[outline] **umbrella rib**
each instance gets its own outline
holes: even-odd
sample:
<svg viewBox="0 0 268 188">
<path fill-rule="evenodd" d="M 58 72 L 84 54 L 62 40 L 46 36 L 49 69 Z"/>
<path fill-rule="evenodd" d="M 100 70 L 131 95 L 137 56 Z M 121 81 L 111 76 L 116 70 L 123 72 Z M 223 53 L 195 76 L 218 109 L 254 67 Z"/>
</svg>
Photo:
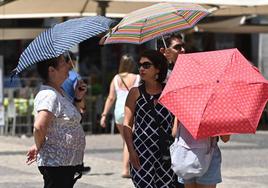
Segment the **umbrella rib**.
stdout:
<svg viewBox="0 0 268 188">
<path fill-rule="evenodd" d="M 173 13 L 183 18 L 187 24 L 191 27 L 191 25 L 186 18 L 182 15 L 178 13 L 180 11 L 177 11 Z"/>
<path fill-rule="evenodd" d="M 201 117 L 205 117 L 204 116 L 205 112 L 207 108 L 210 101 L 214 99 L 211 98 L 216 95 L 214 93 L 213 91 L 212 93 L 207 101 L 205 108 L 203 110 Z M 200 118 L 202 119 L 204 118 Z M 201 123 L 201 120 L 200 121 Z"/>
<path fill-rule="evenodd" d="M 191 63 L 195 63 L 200 66 L 200 68 L 202 67 L 201 63 L 198 63 L 200 62 L 195 59 L 190 55 L 185 54 L 187 57 L 188 58 L 191 60 Z M 205 72 L 207 72 L 206 70 Z M 201 69 L 199 69 L 199 70 L 200 70 Z"/>
<path fill-rule="evenodd" d="M 226 73 L 229 66 L 230 65 L 231 67 L 232 64 L 227 64 L 225 68 L 225 69 L 221 75 L 220 74 L 218 79 L 219 81 L 222 76 L 223 78 Z M 235 53 L 233 53 L 230 59 L 232 59 L 228 62 L 232 62 L 232 60 L 234 57 Z"/>
<path fill-rule="evenodd" d="M 235 107 L 236 110 L 244 117 L 246 117 L 242 111 Z M 254 126 L 253 125 L 249 120 L 248 118 L 245 119 L 248 121 L 254 131 Z"/>
<path fill-rule="evenodd" d="M 148 19 L 146 17 L 143 23 L 142 27 L 140 27 L 139 38 L 139 43 L 143 42 L 142 41 L 142 34 L 143 28 L 144 28 L 146 23 Z"/>
<path fill-rule="evenodd" d="M 205 85 L 203 84 L 195 84 L 197 85 L 192 85 L 186 86 L 179 88 L 175 89 L 178 90 L 185 89 L 191 87 L 197 87 Z M 174 91 L 167 91 L 169 92 L 165 93 L 165 95 L 172 92 Z"/>
</svg>

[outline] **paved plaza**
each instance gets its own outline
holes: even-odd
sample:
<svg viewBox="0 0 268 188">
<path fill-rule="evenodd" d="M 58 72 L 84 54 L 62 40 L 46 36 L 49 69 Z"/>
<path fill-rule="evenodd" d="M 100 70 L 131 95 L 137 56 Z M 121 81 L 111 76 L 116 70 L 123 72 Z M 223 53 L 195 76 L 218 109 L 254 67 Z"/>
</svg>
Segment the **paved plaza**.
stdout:
<svg viewBox="0 0 268 188">
<path fill-rule="evenodd" d="M 260 131 L 255 135 L 241 135 L 233 136 L 231 141 L 225 144 L 219 143 L 222 150 L 223 160 L 222 170 L 223 178 L 223 183 L 219 184 L 219 188 L 268 188 L 268 131 Z M 85 175 L 79 180 L 75 187 L 78 188 L 103 188 L 107 187 L 112 188 L 132 188 L 133 186 L 130 179 L 124 179 L 120 177 L 122 163 L 121 162 L 121 156 L 122 142 L 119 134 L 113 135 L 107 134 L 105 135 L 88 135 L 85 156 L 85 164 L 91 166 L 92 170 L 89 174 Z M 36 165 L 27 166 L 25 163 L 26 158 L 25 155 L 29 147 L 33 142 L 33 138 L 23 137 L 0 136 L 0 188 L 38 188 L 42 187 L 42 178 L 37 169 Z"/>
</svg>

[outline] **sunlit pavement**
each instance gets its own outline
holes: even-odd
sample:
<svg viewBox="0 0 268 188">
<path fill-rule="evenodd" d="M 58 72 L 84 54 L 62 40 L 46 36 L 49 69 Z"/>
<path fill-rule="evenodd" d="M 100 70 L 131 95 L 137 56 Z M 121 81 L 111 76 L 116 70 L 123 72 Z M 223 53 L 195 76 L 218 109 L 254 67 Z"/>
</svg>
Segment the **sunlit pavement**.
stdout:
<svg viewBox="0 0 268 188">
<path fill-rule="evenodd" d="M 263 188 L 268 188 L 268 131 L 260 131 L 255 135 L 242 135 L 232 136 L 232 140 L 228 143 L 220 143 L 220 147 L 222 151 L 223 161 L 222 169 L 223 183 L 219 184 L 218 188 L 250 188 L 254 187 Z M 131 180 L 121 178 L 121 159 L 122 141 L 120 135 L 108 135 L 88 135 L 85 156 L 85 165 L 91 166 L 92 169 L 89 174 L 84 175 L 77 183 L 74 187 L 79 188 L 84 188 L 88 187 L 93 188 L 102 188 L 106 187 L 113 188 L 132 188 L 133 186 Z M 28 166 L 25 163 L 25 155 L 29 147 L 33 142 L 33 138 L 21 137 L 23 138 L 7 136 L 0 136 L 0 188 L 39 188 L 43 186 L 42 176 L 39 173 L 35 164 Z"/>
</svg>

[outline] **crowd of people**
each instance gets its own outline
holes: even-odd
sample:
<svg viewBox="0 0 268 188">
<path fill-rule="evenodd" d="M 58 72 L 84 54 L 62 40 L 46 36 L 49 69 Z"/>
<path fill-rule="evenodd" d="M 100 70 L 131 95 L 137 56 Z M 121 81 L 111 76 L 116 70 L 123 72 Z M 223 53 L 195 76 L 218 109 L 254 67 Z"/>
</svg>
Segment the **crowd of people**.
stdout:
<svg viewBox="0 0 268 188">
<path fill-rule="evenodd" d="M 164 88 L 170 74 L 176 62 L 178 55 L 185 53 L 185 44 L 180 34 L 172 34 L 164 37 L 168 48 L 158 45 L 158 50 L 146 50 L 139 56 L 139 60 L 136 64 L 138 68 L 139 74 L 134 74 L 135 63 L 133 58 L 129 55 L 123 55 L 121 59 L 118 72 L 111 81 L 110 88 L 101 116 L 100 125 L 105 128 L 107 122 L 106 117 L 115 102 L 114 116 L 116 125 L 123 140 L 123 161 L 122 178 L 131 178 L 135 187 L 144 188 L 184 187 L 189 188 L 215 188 L 217 184 L 221 182 L 221 154 L 217 143 L 220 139 L 226 143 L 230 138 L 229 134 L 217 137 L 195 140 L 187 130 L 171 112 L 157 101 Z M 72 188 L 84 169 L 83 160 L 85 145 L 85 135 L 80 123 L 85 105 L 83 99 L 86 94 L 86 84 L 81 81 L 78 74 L 74 71 L 72 59 L 62 56 L 37 63 L 37 71 L 44 82 L 34 100 L 34 111 L 35 115 L 34 130 L 34 137 L 35 143 L 29 150 L 27 157 L 28 164 L 36 161 L 40 172 L 43 176 L 45 188 L 59 187 Z M 170 161 L 163 159 L 160 147 L 160 131 L 178 138 L 179 142 L 190 150 L 197 147 L 206 148 L 209 143 L 214 147 L 212 160 L 206 173 L 200 177 L 185 179 L 177 176 L 172 169 Z"/>
</svg>

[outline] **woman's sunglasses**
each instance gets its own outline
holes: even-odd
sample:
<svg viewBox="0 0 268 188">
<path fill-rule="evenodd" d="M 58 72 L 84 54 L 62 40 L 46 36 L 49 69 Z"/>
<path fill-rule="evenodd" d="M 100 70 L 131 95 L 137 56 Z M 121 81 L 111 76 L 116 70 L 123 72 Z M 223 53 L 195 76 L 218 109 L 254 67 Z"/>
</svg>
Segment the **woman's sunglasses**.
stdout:
<svg viewBox="0 0 268 188">
<path fill-rule="evenodd" d="M 139 63 L 137 64 L 139 69 L 142 67 L 145 69 L 149 69 L 153 64 L 150 62 L 142 62 L 144 63 Z"/>
</svg>

